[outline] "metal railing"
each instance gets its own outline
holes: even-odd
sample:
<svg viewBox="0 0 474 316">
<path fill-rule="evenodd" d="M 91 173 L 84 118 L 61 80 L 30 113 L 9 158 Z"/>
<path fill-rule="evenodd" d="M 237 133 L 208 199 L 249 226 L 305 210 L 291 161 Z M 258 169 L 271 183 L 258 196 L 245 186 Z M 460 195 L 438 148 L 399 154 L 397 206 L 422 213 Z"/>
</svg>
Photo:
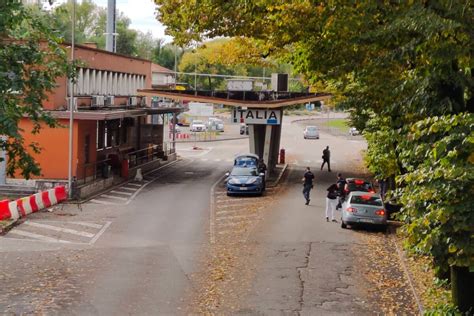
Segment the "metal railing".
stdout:
<svg viewBox="0 0 474 316">
<path fill-rule="evenodd" d="M 99 161 L 80 165 L 77 166 L 76 179 L 76 184 L 79 185 L 88 183 L 94 181 L 99 178 L 108 178 L 111 174 L 111 169 L 110 165 L 111 159 L 107 159 Z"/>
<path fill-rule="evenodd" d="M 128 153 L 129 168 L 133 168 L 141 165 L 164 157 L 165 153 L 163 145 L 153 145 L 146 148 L 138 150 Z"/>
</svg>

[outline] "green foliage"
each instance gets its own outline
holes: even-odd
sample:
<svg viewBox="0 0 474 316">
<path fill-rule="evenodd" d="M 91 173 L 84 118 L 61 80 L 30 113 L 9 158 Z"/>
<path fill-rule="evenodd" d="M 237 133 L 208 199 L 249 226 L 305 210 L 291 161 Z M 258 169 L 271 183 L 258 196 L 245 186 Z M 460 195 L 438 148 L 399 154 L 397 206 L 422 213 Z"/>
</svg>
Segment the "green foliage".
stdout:
<svg viewBox="0 0 474 316">
<path fill-rule="evenodd" d="M 23 117 L 29 117 L 33 125 L 32 134 L 38 134 L 43 124 L 53 127 L 57 124 L 47 113 L 42 110 L 42 102 L 47 99 L 47 93 L 53 90 L 56 85 L 56 78 L 67 73 L 67 61 L 65 52 L 59 44 L 61 40 L 55 36 L 47 20 L 38 17 L 38 12 L 24 7 L 19 1 L 2 1 L 0 5 L 0 134 L 8 137 L 8 141 L 0 141 L 0 146 L 7 152 L 8 158 L 7 171 L 9 175 L 13 175 L 17 169 L 23 177 L 28 178 L 32 175 L 40 175 L 40 168 L 30 153 L 40 153 L 40 146 L 36 143 L 25 143 L 19 123 Z"/>
<path fill-rule="evenodd" d="M 159 18 L 168 27 L 167 32 L 181 43 L 216 37 L 247 37 L 257 42 L 267 53 L 290 61 L 296 72 L 304 74 L 308 83 L 318 87 L 325 85 L 334 93 L 339 106 L 351 111 L 351 124 L 364 132 L 368 145 L 366 160 L 371 171 L 379 178 L 398 176 L 399 198 L 405 205 L 402 217 L 406 222 L 409 244 L 413 250 L 432 255 L 438 268 L 443 271 L 449 265 L 474 266 L 473 218 L 474 210 L 472 203 L 473 187 L 472 114 L 474 110 L 474 63 L 472 59 L 474 48 L 474 6 L 468 1 L 449 1 L 445 0 L 392 2 L 363 1 L 351 2 L 340 0 L 318 2 L 310 1 L 220 1 L 210 0 L 192 1 L 183 6 L 183 0 L 154 0 L 158 4 Z"/>
<path fill-rule="evenodd" d="M 400 200 L 404 206 L 402 217 L 406 222 L 404 229 L 409 235 L 409 241 L 414 250 L 423 253 L 432 255 L 439 269 L 446 269 L 451 265 L 474 268 L 474 202 L 472 198 L 474 191 L 474 114 L 462 114 L 428 118 L 413 124 L 405 140 L 400 143 L 402 154 L 400 158 L 407 172 L 398 178 Z"/>
</svg>

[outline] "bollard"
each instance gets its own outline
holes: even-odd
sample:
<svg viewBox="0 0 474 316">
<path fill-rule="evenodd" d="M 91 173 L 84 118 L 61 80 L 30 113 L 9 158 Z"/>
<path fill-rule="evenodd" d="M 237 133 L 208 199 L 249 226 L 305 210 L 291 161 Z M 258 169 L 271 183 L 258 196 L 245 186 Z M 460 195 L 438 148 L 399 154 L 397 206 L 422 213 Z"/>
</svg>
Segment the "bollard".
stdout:
<svg viewBox="0 0 474 316">
<path fill-rule="evenodd" d="M 285 150 L 286 149 L 282 148 L 280 150 L 280 164 L 285 164 Z"/>
</svg>

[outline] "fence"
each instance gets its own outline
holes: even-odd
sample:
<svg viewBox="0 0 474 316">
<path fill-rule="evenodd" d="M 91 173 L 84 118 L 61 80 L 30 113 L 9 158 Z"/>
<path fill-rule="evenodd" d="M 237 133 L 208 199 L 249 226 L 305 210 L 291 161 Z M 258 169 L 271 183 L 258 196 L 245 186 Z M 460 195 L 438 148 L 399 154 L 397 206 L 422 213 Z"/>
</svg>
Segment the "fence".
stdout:
<svg viewBox="0 0 474 316">
<path fill-rule="evenodd" d="M 79 166 L 78 164 L 76 176 L 77 174 L 76 184 L 80 185 L 85 183 L 92 182 L 99 178 L 106 178 L 110 176 L 111 169 L 110 164 L 112 159 L 107 159 L 99 161 L 85 164 Z"/>
</svg>

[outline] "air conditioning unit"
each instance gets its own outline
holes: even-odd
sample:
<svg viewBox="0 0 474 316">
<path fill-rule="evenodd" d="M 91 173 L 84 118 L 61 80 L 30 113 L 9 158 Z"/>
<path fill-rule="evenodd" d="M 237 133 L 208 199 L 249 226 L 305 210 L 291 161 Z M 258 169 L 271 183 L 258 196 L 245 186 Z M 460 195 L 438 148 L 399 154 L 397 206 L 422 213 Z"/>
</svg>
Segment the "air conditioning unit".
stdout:
<svg viewBox="0 0 474 316">
<path fill-rule="evenodd" d="M 104 99 L 105 106 L 114 106 L 114 96 L 105 96 L 105 101 Z"/>
<path fill-rule="evenodd" d="M 147 97 L 142 97 L 141 99 L 140 106 L 142 107 L 146 107 L 147 105 Z"/>
<path fill-rule="evenodd" d="M 128 104 L 126 105 L 131 106 L 137 106 L 137 97 L 135 96 L 131 96 L 133 97 L 129 97 L 128 102 Z"/>
<path fill-rule="evenodd" d="M 105 99 L 104 96 L 92 96 L 92 100 L 91 105 L 93 107 L 103 107 L 105 105 L 104 100 Z"/>
<path fill-rule="evenodd" d="M 73 102 L 73 111 L 77 111 L 78 110 L 77 101 L 78 103 L 78 98 L 76 97 L 74 97 Z M 69 109 L 70 105 L 70 99 L 68 96 L 66 99 L 67 103 L 66 105 L 66 109 Z"/>
</svg>

